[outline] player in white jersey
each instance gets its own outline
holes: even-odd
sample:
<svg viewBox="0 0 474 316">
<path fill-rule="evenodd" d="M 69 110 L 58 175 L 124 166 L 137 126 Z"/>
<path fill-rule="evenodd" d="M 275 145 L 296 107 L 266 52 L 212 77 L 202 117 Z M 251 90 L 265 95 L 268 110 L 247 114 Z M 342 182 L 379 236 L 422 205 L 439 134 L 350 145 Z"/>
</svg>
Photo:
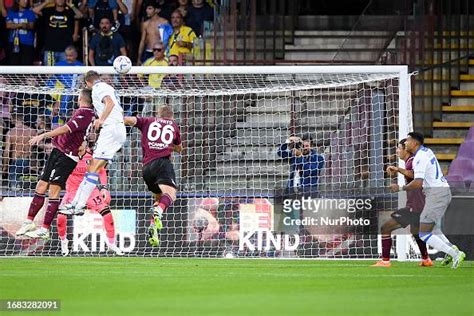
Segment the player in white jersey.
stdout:
<svg viewBox="0 0 474 316">
<path fill-rule="evenodd" d="M 90 71 L 86 73 L 84 80 L 88 88 L 92 88 L 92 100 L 95 111 L 98 118 L 94 121 L 94 126 L 96 130 L 100 130 L 99 136 L 93 151 L 93 158 L 88 168 L 88 170 L 72 202 L 66 205 L 60 212 L 69 215 L 82 215 L 88 199 L 96 186 L 99 182 L 99 176 L 98 171 L 106 165 L 122 147 L 126 139 L 126 132 L 123 115 L 123 110 L 116 95 L 113 87 L 106 83 L 101 81 L 98 73 L 94 71 Z"/>
<path fill-rule="evenodd" d="M 392 191 L 409 191 L 422 188 L 425 195 L 425 205 L 420 216 L 420 221 L 419 236 L 425 243 L 446 254 L 443 264 L 446 265 L 452 261 L 452 268 L 457 268 L 464 260 L 466 255 L 450 242 L 441 230 L 441 221 L 448 207 L 451 200 L 451 194 L 449 185 L 444 177 L 436 157 L 430 149 L 424 146 L 424 138 L 422 134 L 415 132 L 408 133 L 406 144 L 406 150 L 410 152 L 414 155 L 413 165 L 414 175 L 414 179 L 407 185 L 400 187 L 396 184 L 391 185 Z"/>
</svg>

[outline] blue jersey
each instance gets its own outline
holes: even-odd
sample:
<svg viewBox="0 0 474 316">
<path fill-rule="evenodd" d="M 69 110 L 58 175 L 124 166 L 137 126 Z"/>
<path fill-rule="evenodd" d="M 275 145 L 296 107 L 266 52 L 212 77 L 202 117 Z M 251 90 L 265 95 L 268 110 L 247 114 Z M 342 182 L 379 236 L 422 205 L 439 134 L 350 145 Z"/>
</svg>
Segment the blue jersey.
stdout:
<svg viewBox="0 0 474 316">
<path fill-rule="evenodd" d="M 27 9 L 22 11 L 15 11 L 9 10 L 6 18 L 6 22 L 18 24 L 23 23 L 31 23 L 36 21 L 36 16 L 32 10 Z M 32 46 L 34 45 L 34 35 L 33 30 L 18 29 L 18 30 L 10 30 L 9 42 L 13 44 L 14 40 L 16 31 L 18 31 L 19 40 L 20 44 Z"/>
<path fill-rule="evenodd" d="M 288 182 L 287 187 L 290 188 L 294 187 L 294 180 L 297 173 L 300 179 L 300 183 L 296 186 L 306 189 L 313 187 L 313 188 L 318 185 L 319 175 L 324 166 L 325 161 L 323 156 L 318 154 L 317 152 L 313 150 L 307 155 L 295 156 L 292 151 L 288 147 L 287 143 L 281 145 L 278 151 L 278 154 L 281 158 L 288 159 L 290 163 L 290 176 Z"/>
</svg>

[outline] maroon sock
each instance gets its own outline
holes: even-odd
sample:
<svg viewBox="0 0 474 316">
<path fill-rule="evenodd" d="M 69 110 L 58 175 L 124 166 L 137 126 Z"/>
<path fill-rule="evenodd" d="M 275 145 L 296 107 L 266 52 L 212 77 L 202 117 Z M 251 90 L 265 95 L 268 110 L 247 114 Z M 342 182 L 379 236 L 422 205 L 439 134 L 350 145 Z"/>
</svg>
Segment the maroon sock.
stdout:
<svg viewBox="0 0 474 316">
<path fill-rule="evenodd" d="M 166 193 L 162 195 L 159 200 L 159 207 L 163 210 L 163 214 L 166 210 L 172 203 L 173 202 L 171 197 L 167 194 Z"/>
<path fill-rule="evenodd" d="M 49 199 L 49 200 L 46 213 L 45 214 L 43 223 L 43 227 L 49 229 L 54 218 L 56 214 L 60 204 L 60 199 Z"/>
<path fill-rule="evenodd" d="M 392 240 L 391 236 L 382 236 L 382 259 L 385 261 L 389 261 L 390 259 L 390 252 L 392 244 Z"/>
<path fill-rule="evenodd" d="M 30 220 L 33 220 L 42 207 L 43 207 L 45 199 L 45 194 L 43 194 L 35 193 L 35 194 L 29 208 L 28 214 L 27 218 Z"/>
<path fill-rule="evenodd" d="M 422 258 L 423 259 L 428 259 L 429 257 L 426 244 L 425 242 L 421 240 L 418 234 L 414 235 L 415 240 L 419 248 Z"/>
</svg>

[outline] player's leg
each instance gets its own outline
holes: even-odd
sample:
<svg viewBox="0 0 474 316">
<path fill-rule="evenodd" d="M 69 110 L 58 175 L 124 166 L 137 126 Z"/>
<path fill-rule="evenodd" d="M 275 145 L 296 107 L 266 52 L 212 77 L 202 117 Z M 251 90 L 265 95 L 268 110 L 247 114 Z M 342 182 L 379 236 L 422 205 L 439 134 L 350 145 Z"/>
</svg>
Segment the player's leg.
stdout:
<svg viewBox="0 0 474 316">
<path fill-rule="evenodd" d="M 33 231 L 28 232 L 24 235 L 31 238 L 38 238 L 47 240 L 51 237 L 49 232 L 51 224 L 59 208 L 60 200 L 61 185 L 52 183 L 49 185 L 48 196 L 48 203 L 47 208 L 45 213 L 42 227 Z"/>
<path fill-rule="evenodd" d="M 57 228 L 61 246 L 61 252 L 63 256 L 67 256 L 69 253 L 69 242 L 67 238 L 67 222 L 68 220 L 66 215 L 59 213 L 58 212 L 57 219 Z M 62 204 L 66 204 L 71 202 L 75 195 L 76 191 L 66 191 L 66 193 L 62 200 Z"/>
<path fill-rule="evenodd" d="M 441 188 L 431 192 L 425 192 L 425 205 L 420 217 L 420 221 L 419 236 L 426 244 L 434 248 L 447 254 L 453 258 L 453 268 L 457 268 L 460 263 L 464 260 L 465 256 L 463 252 L 453 248 L 451 244 L 444 235 L 438 233 L 442 217 L 443 217 L 445 212 L 448 207 L 451 200 L 451 194 L 448 188 Z"/>
<path fill-rule="evenodd" d="M 107 245 L 110 250 L 121 256 L 123 253 L 117 245 L 116 243 L 115 232 L 115 228 L 113 216 L 108 205 L 105 208 L 100 211 L 100 213 L 103 219 L 103 223 L 104 229 L 106 233 L 107 239 Z"/>
<path fill-rule="evenodd" d="M 388 221 L 383 224 L 381 228 L 382 242 L 382 259 L 371 266 L 376 267 L 391 267 L 390 258 L 390 252 L 392 244 L 392 239 L 391 232 L 403 226 L 391 217 Z"/>
<path fill-rule="evenodd" d="M 154 193 L 155 201 L 153 209 L 153 214 L 152 223 L 148 230 L 148 240 L 152 246 L 156 247 L 160 244 L 159 235 L 159 231 L 163 228 L 162 217 L 169 207 L 176 199 L 176 188 L 169 185 L 161 184 L 158 186 L 161 192 L 162 193 Z"/>
<path fill-rule="evenodd" d="M 106 160 L 93 158 L 88 168 L 88 170 L 83 180 L 80 185 L 75 197 L 71 203 L 74 207 L 76 211 L 73 215 L 82 215 L 84 212 L 84 208 L 86 205 L 89 198 L 94 190 L 100 182 L 98 172 L 101 168 L 105 167 L 108 161 Z"/>
<path fill-rule="evenodd" d="M 75 215 L 80 215 L 84 214 L 84 208 L 90 196 L 94 189 L 99 183 L 99 177 L 98 170 L 106 166 L 106 165 L 122 147 L 126 139 L 126 131 L 124 125 L 117 124 L 104 127 L 101 130 L 94 149 L 93 157 L 84 178 L 72 203 L 65 206 L 65 209 L 60 211 L 64 214 Z"/>
<path fill-rule="evenodd" d="M 101 189 L 97 188 L 95 189 L 87 202 L 87 208 L 90 210 L 95 211 L 101 215 L 103 220 L 103 226 L 106 233 L 107 241 L 107 245 L 110 250 L 114 252 L 118 255 L 123 255 L 122 251 L 118 247 L 116 244 L 115 231 L 115 227 L 112 213 L 111 212 L 110 207 L 111 195 L 104 185 Z"/>
<path fill-rule="evenodd" d="M 448 245 L 456 251 L 459 251 L 459 249 L 456 245 L 452 244 L 449 240 L 444 234 L 441 230 L 438 225 L 435 225 L 432 232 L 442 240 Z M 445 256 L 441 262 L 442 267 L 443 266 L 447 266 L 452 263 L 453 259 L 453 258 L 451 255 L 447 254 L 445 254 Z"/>
<path fill-rule="evenodd" d="M 428 245 L 438 250 L 443 252 L 452 258 L 448 260 L 453 262 L 452 268 L 456 268 L 464 261 L 465 257 L 465 253 L 461 251 L 457 247 L 453 247 L 452 244 L 447 242 L 434 231 L 433 230 L 437 223 L 420 223 L 420 231 L 419 235 L 422 240 Z"/>
<path fill-rule="evenodd" d="M 22 236 L 26 233 L 35 230 L 35 225 L 33 221 L 39 211 L 40 211 L 44 204 L 45 199 L 45 195 L 47 191 L 49 183 L 43 180 L 39 180 L 37 184 L 33 198 L 28 211 L 27 219 L 23 223 L 19 230 L 16 232 L 16 236 Z"/>
<path fill-rule="evenodd" d="M 43 168 L 40 178 L 38 182 L 35 190 L 35 194 L 29 208 L 28 216 L 21 228 L 17 231 L 16 235 L 21 236 L 28 232 L 34 231 L 36 227 L 33 222 L 33 220 L 37 214 L 42 208 L 44 204 L 45 199 L 45 195 L 48 189 L 51 176 L 56 173 L 56 166 L 61 157 L 61 152 L 55 148 L 51 153 Z"/>
<path fill-rule="evenodd" d="M 59 213 L 57 217 L 57 226 L 58 234 L 60 239 L 61 247 L 61 252 L 63 256 L 67 256 L 69 253 L 69 249 L 68 247 L 69 245 L 67 237 L 67 216 L 63 214 Z"/>
<path fill-rule="evenodd" d="M 154 214 L 159 216 L 161 218 L 163 214 L 176 199 L 176 195 L 177 191 L 175 187 L 169 185 L 163 184 L 159 184 L 159 189 L 160 187 L 161 193 L 159 194 L 155 194 L 154 213 Z"/>
<path fill-rule="evenodd" d="M 162 217 L 169 207 L 176 199 L 176 191 L 177 193 L 174 169 L 172 164 L 168 158 L 160 158 L 145 166 L 143 172 L 144 179 L 148 187 L 155 195 L 155 201 L 153 209 L 153 221 L 148 230 L 148 239 L 151 245 L 155 247 L 159 246 L 159 230 L 163 229 Z"/>
<path fill-rule="evenodd" d="M 161 198 L 162 194 L 161 192 L 159 193 L 155 193 L 154 196 L 154 201 L 155 201 L 153 205 L 153 212 L 151 218 L 151 224 L 154 224 L 155 219 L 154 221 L 155 216 L 154 213 L 155 213 L 154 208 L 158 206 L 160 198 Z"/>
<path fill-rule="evenodd" d="M 77 165 L 77 162 L 64 154 L 58 151 L 58 155 L 53 167 L 53 171 L 50 177 L 48 193 L 48 203 L 42 227 L 25 235 L 31 238 L 49 239 L 50 235 L 49 232 L 51 224 L 59 208 L 60 202 L 60 191 L 66 187 L 66 181 Z"/>
<path fill-rule="evenodd" d="M 419 265 L 423 267 L 429 267 L 433 266 L 433 263 L 428 254 L 428 252 L 426 244 L 419 236 L 419 222 L 416 224 L 412 223 L 410 226 L 410 231 L 414 238 L 417 244 L 420 251 L 421 257 L 422 259 Z"/>
</svg>

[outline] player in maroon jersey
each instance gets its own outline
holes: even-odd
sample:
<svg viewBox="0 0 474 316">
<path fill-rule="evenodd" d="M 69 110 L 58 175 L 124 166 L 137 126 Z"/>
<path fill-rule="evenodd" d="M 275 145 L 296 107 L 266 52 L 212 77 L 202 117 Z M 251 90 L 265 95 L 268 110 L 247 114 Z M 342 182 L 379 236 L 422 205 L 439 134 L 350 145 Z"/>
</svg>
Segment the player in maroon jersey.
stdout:
<svg viewBox="0 0 474 316">
<path fill-rule="evenodd" d="M 159 244 L 159 239 L 158 232 L 162 227 L 161 216 L 176 199 L 177 186 L 175 180 L 175 174 L 173 166 L 170 160 L 172 152 L 176 152 L 180 153 L 182 151 L 181 138 L 179 128 L 174 120 L 172 108 L 166 105 L 160 107 L 158 111 L 158 117 L 124 117 L 124 124 L 137 127 L 141 132 L 141 142 L 143 153 L 143 168 L 142 172 L 143 178 L 149 190 L 154 193 L 155 201 L 153 210 L 153 214 L 152 224 L 149 228 L 148 232 L 150 244 L 156 248 Z"/>
<path fill-rule="evenodd" d="M 422 260 L 419 266 L 432 266 L 433 264 L 428 255 L 426 244 L 420 238 L 418 234 L 420 218 L 420 215 L 424 207 L 425 199 L 423 192 L 420 188 L 419 190 L 407 191 L 407 200 L 406 207 L 396 211 L 391 214 L 391 218 L 381 226 L 382 240 L 382 259 L 373 265 L 376 267 L 390 267 L 390 252 L 392 241 L 391 232 L 397 229 L 406 227 L 410 224 L 410 230 L 414 237 L 420 250 L 422 256 Z M 406 183 L 410 182 L 414 179 L 413 164 L 413 156 L 406 150 L 405 145 L 406 139 L 402 139 L 399 143 L 397 149 L 397 154 L 401 159 L 405 161 L 405 169 L 394 166 L 389 166 L 386 171 L 394 176 L 398 172 L 404 175 Z"/>
<path fill-rule="evenodd" d="M 30 139 L 29 144 L 35 145 L 48 138 L 53 138 L 52 143 L 54 147 L 44 167 L 36 187 L 34 196 L 29 209 L 27 218 L 20 229 L 16 232 L 16 236 L 25 236 L 31 238 L 50 239 L 49 229 L 60 204 L 60 191 L 65 188 L 66 180 L 74 169 L 79 159 L 79 150 L 83 143 L 87 131 L 94 119 L 95 115 L 92 105 L 91 89 L 83 89 L 80 94 L 78 102 L 79 104 L 79 109 L 75 110 L 70 120 L 64 125 L 53 130 L 36 136 Z M 34 218 L 43 206 L 45 199 L 45 195 L 48 190 L 48 203 L 42 227 L 35 229 Z"/>
</svg>

